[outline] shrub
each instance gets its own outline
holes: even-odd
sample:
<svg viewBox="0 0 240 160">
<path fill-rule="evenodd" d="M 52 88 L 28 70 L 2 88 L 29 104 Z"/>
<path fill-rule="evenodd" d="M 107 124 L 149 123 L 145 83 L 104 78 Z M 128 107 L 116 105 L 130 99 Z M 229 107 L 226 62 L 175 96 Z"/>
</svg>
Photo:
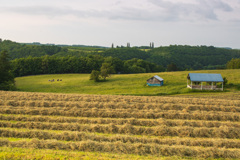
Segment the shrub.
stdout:
<svg viewBox="0 0 240 160">
<path fill-rule="evenodd" d="M 90 76 L 90 80 L 92 80 L 96 82 L 98 82 L 99 81 L 100 73 L 99 71 L 93 70 L 92 71 Z"/>
</svg>

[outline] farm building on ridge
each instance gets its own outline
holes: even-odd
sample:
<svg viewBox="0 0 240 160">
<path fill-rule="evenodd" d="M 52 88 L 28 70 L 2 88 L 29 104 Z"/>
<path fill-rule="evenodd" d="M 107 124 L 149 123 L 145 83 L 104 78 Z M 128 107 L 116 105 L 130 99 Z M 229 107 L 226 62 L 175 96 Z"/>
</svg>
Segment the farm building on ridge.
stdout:
<svg viewBox="0 0 240 160">
<path fill-rule="evenodd" d="M 221 75 L 222 74 L 218 74 L 200 73 L 189 73 L 187 77 L 187 87 L 192 89 L 209 90 L 223 90 L 223 83 L 224 81 Z M 189 85 L 188 83 L 189 79 L 191 83 Z"/>
<path fill-rule="evenodd" d="M 160 77 L 156 75 L 152 77 L 147 80 L 147 85 L 150 86 L 162 86 L 163 85 L 163 81 L 165 81 Z"/>
</svg>

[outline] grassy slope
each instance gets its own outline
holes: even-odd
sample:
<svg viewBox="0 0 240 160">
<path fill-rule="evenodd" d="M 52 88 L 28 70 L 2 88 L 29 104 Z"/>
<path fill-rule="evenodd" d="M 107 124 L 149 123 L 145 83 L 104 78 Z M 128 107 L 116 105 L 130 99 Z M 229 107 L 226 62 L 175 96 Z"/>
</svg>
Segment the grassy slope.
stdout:
<svg viewBox="0 0 240 160">
<path fill-rule="evenodd" d="M 16 78 L 16 83 L 17 87 L 20 91 L 41 92 L 71 93 L 90 94 L 117 94 L 140 95 L 159 95 L 164 94 L 187 93 L 191 91 L 186 88 L 187 78 L 188 73 L 221 73 L 223 77 L 227 77 L 229 83 L 240 85 L 240 69 L 235 70 L 228 70 L 194 71 L 170 72 L 153 73 L 137 74 L 130 74 L 126 75 L 122 74 L 118 75 L 113 75 L 108 81 L 104 82 L 99 82 L 97 83 L 89 80 L 89 74 L 68 74 L 48 75 L 30 76 L 24 77 L 20 77 Z M 165 86 L 160 87 L 150 87 L 146 86 L 146 80 L 154 75 L 158 75 L 164 79 Z M 63 79 L 63 81 L 56 82 L 57 78 Z M 48 79 L 55 79 L 55 82 L 49 82 Z M 232 91 L 235 89 L 227 89 Z"/>
<path fill-rule="evenodd" d="M 7 159 L 18 160 L 27 159 L 46 160 L 63 159 L 61 160 L 69 159 L 76 160 L 83 159 L 90 160 L 94 159 L 98 160 L 115 159 L 122 159 L 133 160 L 131 159 L 143 160 L 160 159 L 164 160 L 171 159 L 171 158 L 165 157 L 149 156 L 151 155 L 145 156 L 136 155 L 124 154 L 102 153 L 100 152 L 91 152 L 71 151 L 60 150 L 42 149 L 21 148 L 19 148 L 0 147 L 0 159 Z M 179 159 L 183 159 L 185 158 L 176 157 L 172 157 L 172 158 Z"/>
</svg>

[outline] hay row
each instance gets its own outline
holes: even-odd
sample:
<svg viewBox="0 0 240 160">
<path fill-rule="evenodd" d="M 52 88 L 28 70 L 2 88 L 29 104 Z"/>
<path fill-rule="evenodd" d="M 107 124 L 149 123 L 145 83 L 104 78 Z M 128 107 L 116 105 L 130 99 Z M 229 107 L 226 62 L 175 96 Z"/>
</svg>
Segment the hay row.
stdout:
<svg viewBox="0 0 240 160">
<path fill-rule="evenodd" d="M 208 128 L 225 126 L 230 127 L 240 128 L 240 123 L 224 122 L 219 121 L 215 121 L 191 120 L 192 121 L 186 120 L 180 120 L 172 119 L 174 120 L 156 119 L 158 120 L 142 119 L 130 118 L 122 119 L 116 118 L 118 119 L 112 118 L 84 118 L 64 117 L 60 117 L 40 116 L 33 116 L 13 115 L 0 115 L 0 120 L 3 121 L 11 121 L 32 122 L 39 122 L 60 123 L 70 123 L 87 124 L 91 125 L 92 124 L 108 124 L 112 123 L 116 125 L 120 125 L 129 124 L 136 126 L 146 126 L 151 127 L 155 126 L 164 125 L 170 127 L 184 126 L 197 127 L 206 127 Z"/>
<path fill-rule="evenodd" d="M 109 102 L 138 103 L 160 103 L 165 104 L 163 103 L 183 104 L 204 105 L 215 105 L 220 106 L 218 105 L 229 106 L 236 106 L 240 107 L 240 101 L 239 97 L 236 97 L 236 100 L 220 99 L 215 98 L 217 97 L 211 98 L 193 98 L 171 97 L 160 97 L 162 98 L 157 97 L 141 96 L 128 96 L 106 95 L 87 95 L 65 94 L 37 93 L 15 92 L 7 92 L 1 91 L 0 94 L 1 99 L 5 101 L 7 100 L 30 101 L 32 100 L 53 101 L 78 102 Z M 206 99 L 204 100 L 201 99 Z"/>
<path fill-rule="evenodd" d="M 117 110 L 91 109 L 93 110 L 86 109 L 82 109 L 72 108 L 72 109 L 57 107 L 59 108 L 14 108 L 6 106 L 7 107 L 0 107 L 0 113 L 3 114 L 13 114 L 36 115 L 47 115 L 56 116 L 79 117 L 88 117 L 111 118 L 132 118 L 153 119 L 157 119 L 161 118 L 168 119 L 173 119 L 192 120 L 196 120 L 219 121 L 225 121 L 240 122 L 240 115 L 239 113 L 217 112 L 197 111 L 193 112 L 175 111 L 155 112 L 157 111 L 144 111 L 146 112 L 140 111 L 136 112 L 135 110 Z"/>
<path fill-rule="evenodd" d="M 30 141 L 15 141 L 13 142 L 6 139 L 0 139 L 0 146 L 13 147 L 29 148 L 44 149 L 67 150 L 73 150 L 93 152 L 108 152 L 117 153 L 145 155 L 148 154 L 162 156 L 185 156 L 189 157 L 210 158 L 240 158 L 240 150 L 236 149 L 221 149 L 213 147 L 205 148 L 197 147 L 175 146 L 169 146 L 153 144 L 127 144 L 119 142 L 112 143 L 106 142 L 83 141 L 79 142 L 61 142 L 54 140 L 42 140 L 34 139 Z"/>
<path fill-rule="evenodd" d="M 160 103 L 162 104 L 156 103 L 134 103 L 130 104 L 121 102 L 111 102 L 107 103 L 99 102 L 75 102 L 55 101 L 43 101 L 39 100 L 35 101 L 29 101 L 23 100 L 25 101 L 13 100 L 7 100 L 3 103 L 0 103 L 0 105 L 4 106 L 21 107 L 44 107 L 48 108 L 55 107 L 65 107 L 74 108 L 72 107 L 79 108 L 86 108 L 90 109 L 94 108 L 101 109 L 128 109 L 149 110 L 171 110 L 198 111 L 212 111 L 233 112 L 240 112 L 240 107 L 233 106 L 219 105 L 196 105 L 190 104 L 192 105 L 177 103 L 179 104 L 165 103 Z"/>
<path fill-rule="evenodd" d="M 48 139 L 54 139 L 64 141 L 85 141 L 89 140 L 99 142 L 113 142 L 132 143 L 132 144 L 136 143 L 149 144 L 168 145 L 172 146 L 173 145 L 196 146 L 208 147 L 227 148 L 240 148 L 240 141 L 238 140 L 224 139 L 201 139 L 193 138 L 195 139 L 183 138 L 157 138 L 135 137 L 128 135 L 117 135 L 107 136 L 101 135 L 91 134 L 84 132 L 69 132 L 65 131 L 61 133 L 50 132 L 46 131 L 36 131 L 32 130 L 26 131 L 22 131 L 6 129 L 0 129 L 0 136 L 3 137 L 25 138 L 34 138 L 47 140 Z"/>
<path fill-rule="evenodd" d="M 150 127 L 137 127 L 129 124 L 121 125 L 121 126 L 113 124 L 105 125 L 88 125 L 65 123 L 48 123 L 28 122 L 24 122 L 26 123 L 20 122 L 14 123 L 2 121 L 2 123 L 0 120 L 0 127 L 9 128 L 25 128 L 29 129 L 52 130 L 58 130 L 73 131 L 88 132 L 92 132 L 116 134 L 127 134 L 138 135 L 161 136 L 172 136 L 177 137 L 175 136 L 184 137 L 193 137 L 216 138 L 220 138 L 239 139 L 240 137 L 240 130 L 239 128 L 235 128 L 223 126 L 218 128 L 207 128 L 203 127 L 199 128 L 195 127 L 169 127 L 162 125 L 164 126 Z"/>
</svg>

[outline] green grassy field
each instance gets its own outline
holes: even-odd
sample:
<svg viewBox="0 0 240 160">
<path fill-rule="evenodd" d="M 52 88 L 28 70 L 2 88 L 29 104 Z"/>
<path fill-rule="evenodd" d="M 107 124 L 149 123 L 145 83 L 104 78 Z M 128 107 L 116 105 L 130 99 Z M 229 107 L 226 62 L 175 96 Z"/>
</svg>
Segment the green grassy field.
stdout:
<svg viewBox="0 0 240 160">
<path fill-rule="evenodd" d="M 173 159 L 171 158 L 182 160 L 186 158 L 176 157 L 178 156 L 172 157 L 162 157 L 147 155 L 149 156 L 144 156 L 129 154 L 119 154 L 95 152 L 91 152 L 71 151 L 58 150 L 42 149 L 36 149 L 16 148 L 4 147 L 0 147 L 0 159 L 4 159 L 21 160 L 25 159 L 46 160 L 57 160 L 55 159 L 64 160 L 68 159 L 75 160 L 83 159 L 88 160 L 101 160 L 114 159 L 139 160 L 150 160 L 155 159 L 168 160 Z"/>
<path fill-rule="evenodd" d="M 94 82 L 89 80 L 89 74 L 66 74 L 44 75 L 32 76 L 20 77 L 16 78 L 16 85 L 19 91 L 36 92 L 43 92 L 66 93 L 91 94 L 102 94 L 129 95 L 166 95 L 175 94 L 192 93 L 192 91 L 186 88 L 187 82 L 187 78 L 188 73 L 218 73 L 222 74 L 222 77 L 226 77 L 228 80 L 228 84 L 233 84 L 232 87 L 228 87 L 225 91 L 235 91 L 240 84 L 240 69 L 234 70 L 216 70 L 194 71 L 168 72 L 155 73 L 135 74 L 116 74 L 111 76 L 107 81 L 103 82 Z M 158 75 L 164 79 L 164 86 L 158 87 L 152 87 L 146 86 L 146 80 L 154 75 Z M 50 79 L 55 79 L 54 82 L 49 82 Z M 62 79 L 62 81 L 56 81 L 58 79 Z"/>
</svg>

